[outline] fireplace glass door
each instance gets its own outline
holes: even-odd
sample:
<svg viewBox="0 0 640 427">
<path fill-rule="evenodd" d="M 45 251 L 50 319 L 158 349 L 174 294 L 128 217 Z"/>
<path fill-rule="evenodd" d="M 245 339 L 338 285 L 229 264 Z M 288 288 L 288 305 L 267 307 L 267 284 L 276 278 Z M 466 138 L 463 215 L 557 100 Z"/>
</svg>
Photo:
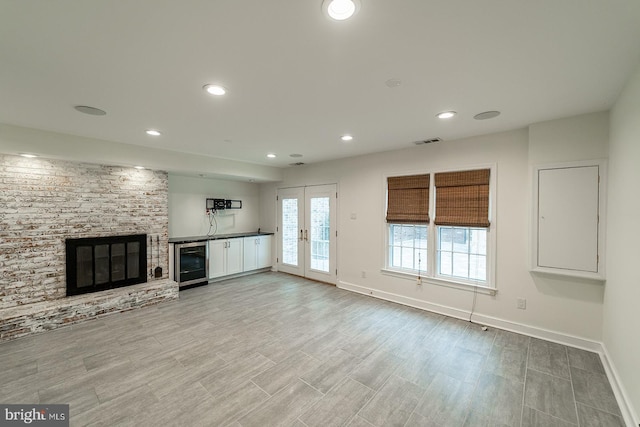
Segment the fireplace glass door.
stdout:
<svg viewBox="0 0 640 427">
<path fill-rule="evenodd" d="M 72 295 L 96 291 L 146 282 L 146 235 L 133 235 L 129 236 L 121 236 L 81 239 L 67 239 L 67 295 Z"/>
</svg>

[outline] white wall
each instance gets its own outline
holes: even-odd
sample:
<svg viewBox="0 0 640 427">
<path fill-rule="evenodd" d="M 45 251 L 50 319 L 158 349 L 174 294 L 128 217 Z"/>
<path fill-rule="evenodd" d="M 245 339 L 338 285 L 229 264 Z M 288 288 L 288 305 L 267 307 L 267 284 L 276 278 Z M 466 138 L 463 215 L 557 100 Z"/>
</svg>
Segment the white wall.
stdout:
<svg viewBox="0 0 640 427">
<path fill-rule="evenodd" d="M 418 286 L 411 280 L 383 275 L 380 270 L 384 264 L 383 246 L 385 229 L 384 216 L 385 195 L 384 176 L 388 174 L 474 167 L 478 165 L 497 164 L 497 220 L 495 224 L 497 233 L 497 295 L 478 294 L 475 312 L 485 319 L 496 319 L 494 323 L 514 329 L 532 328 L 531 333 L 550 331 L 591 341 L 601 341 L 602 321 L 603 287 L 600 283 L 544 277 L 533 278 L 528 269 L 530 190 L 529 134 L 527 129 L 428 145 L 288 169 L 283 183 L 262 185 L 263 212 L 275 212 L 275 192 L 277 187 L 338 182 L 339 187 L 338 212 L 339 239 L 337 252 L 339 282 L 361 286 L 422 302 L 432 307 L 444 306 L 447 312 L 457 312 L 462 316 L 472 308 L 473 292 L 430 284 Z M 563 153 L 581 149 L 573 142 L 583 140 L 582 126 L 597 117 L 598 123 L 592 136 L 587 136 L 587 145 L 596 147 L 597 158 L 607 151 L 599 137 L 608 133 L 602 115 L 552 123 L 541 131 L 553 134 L 553 127 L 563 130 L 555 143 L 559 144 L 557 156 L 547 155 L 544 160 L 565 161 Z M 527 310 L 517 310 L 516 298 L 527 298 Z M 564 149 L 563 141 L 568 138 L 572 147 Z M 366 271 L 366 278 L 361 278 L 361 271 Z M 354 212 L 357 219 L 349 219 Z"/>
<path fill-rule="evenodd" d="M 599 112 L 533 124 L 529 128 L 529 142 L 528 159 L 530 167 L 540 165 L 567 162 L 604 159 L 608 158 L 609 122 L 609 112 Z M 591 311 L 592 321 L 589 326 L 593 331 L 592 335 L 600 342 L 602 335 L 602 311 L 601 307 L 604 297 L 604 284 L 596 281 L 580 280 L 558 276 L 552 276 L 541 274 L 533 274 L 532 277 L 538 292 L 560 299 L 589 298 L 584 304 L 591 304 Z M 530 171 L 528 186 L 532 188 Z M 562 316 L 558 316 L 557 321 L 562 322 Z M 573 320 L 580 320 L 582 316 L 578 316 Z M 529 219 L 532 213 L 529 209 Z"/>
<path fill-rule="evenodd" d="M 208 234 L 210 225 L 205 210 L 205 198 L 220 198 L 238 200 L 242 201 L 242 209 L 221 211 L 216 215 L 217 225 L 217 234 L 222 234 L 255 231 L 259 228 L 260 208 L 260 194 L 258 184 L 246 182 L 182 176 L 169 174 L 169 237 L 203 236 Z"/>
<path fill-rule="evenodd" d="M 95 163 L 97 158 L 101 164 L 128 166 L 141 165 L 148 169 L 167 171 L 171 173 L 186 173 L 191 174 L 200 173 L 224 179 L 238 179 L 262 181 L 279 181 L 283 176 L 280 168 L 206 156 L 128 144 L 39 130 L 0 123 L 0 152 L 9 154 L 32 153 L 45 158 L 70 160 L 80 162 Z"/>
<path fill-rule="evenodd" d="M 604 159 L 608 157 L 609 124 L 609 112 L 599 112 L 534 124 L 529 127 L 529 163 L 533 165 L 561 162 L 567 162 L 598 159 Z"/>
<path fill-rule="evenodd" d="M 603 341 L 627 395 L 627 400 L 634 407 L 629 409 L 635 418 L 635 424 L 640 423 L 638 412 L 640 408 L 640 340 L 638 333 L 638 318 L 640 299 L 640 276 L 637 268 L 640 257 L 640 246 L 637 242 L 637 232 L 640 208 L 640 197 L 638 197 L 638 187 L 640 183 L 640 68 L 638 68 L 619 98 L 611 112 L 611 126 L 610 139 L 607 246 L 607 280 L 604 303 Z"/>
</svg>

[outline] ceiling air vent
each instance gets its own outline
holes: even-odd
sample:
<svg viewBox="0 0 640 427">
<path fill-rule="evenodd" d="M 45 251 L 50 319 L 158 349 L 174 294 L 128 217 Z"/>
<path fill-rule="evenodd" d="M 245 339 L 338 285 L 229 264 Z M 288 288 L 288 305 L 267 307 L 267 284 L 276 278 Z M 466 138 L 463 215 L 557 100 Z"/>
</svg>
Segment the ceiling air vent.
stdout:
<svg viewBox="0 0 640 427">
<path fill-rule="evenodd" d="M 301 166 L 305 164 L 304 162 L 297 162 L 289 164 L 291 166 Z"/>
<path fill-rule="evenodd" d="M 443 141 L 442 140 L 442 139 L 438 137 L 434 138 L 424 140 L 416 141 L 413 143 L 416 145 L 421 145 L 439 142 Z"/>
</svg>

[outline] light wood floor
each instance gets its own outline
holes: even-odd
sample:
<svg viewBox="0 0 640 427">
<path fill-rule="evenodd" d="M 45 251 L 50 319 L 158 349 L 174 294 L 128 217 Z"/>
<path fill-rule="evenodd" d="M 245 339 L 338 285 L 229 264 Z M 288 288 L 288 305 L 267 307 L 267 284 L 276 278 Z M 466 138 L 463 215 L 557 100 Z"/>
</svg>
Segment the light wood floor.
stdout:
<svg viewBox="0 0 640 427">
<path fill-rule="evenodd" d="M 140 426 L 357 426 L 624 426 L 615 399 L 597 354 L 498 330 L 481 331 L 480 326 L 337 289 L 332 286 L 277 273 L 264 273 L 183 291 L 178 301 L 112 316 L 26 338 L 0 344 L 0 403 L 70 403 L 71 425 Z"/>
</svg>

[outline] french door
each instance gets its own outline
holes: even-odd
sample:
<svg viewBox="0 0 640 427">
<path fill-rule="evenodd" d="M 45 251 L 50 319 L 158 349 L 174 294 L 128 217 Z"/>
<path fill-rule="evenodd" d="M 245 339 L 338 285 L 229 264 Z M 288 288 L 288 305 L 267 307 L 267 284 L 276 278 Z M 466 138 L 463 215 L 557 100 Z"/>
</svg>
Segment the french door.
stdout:
<svg viewBox="0 0 640 427">
<path fill-rule="evenodd" d="M 335 284 L 337 275 L 336 266 L 336 206 L 337 196 L 335 184 L 278 189 L 278 270 L 284 272 L 316 280 Z"/>
</svg>

